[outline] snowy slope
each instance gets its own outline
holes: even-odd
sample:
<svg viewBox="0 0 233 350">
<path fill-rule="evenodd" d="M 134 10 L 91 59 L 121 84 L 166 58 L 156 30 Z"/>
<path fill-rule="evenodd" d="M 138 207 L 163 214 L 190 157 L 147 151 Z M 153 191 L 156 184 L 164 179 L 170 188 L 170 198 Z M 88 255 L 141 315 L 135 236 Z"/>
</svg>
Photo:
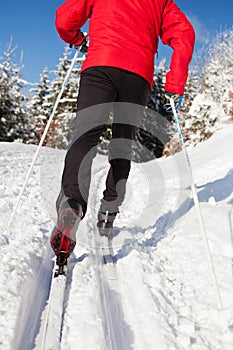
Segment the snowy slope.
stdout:
<svg viewBox="0 0 233 350">
<path fill-rule="evenodd" d="M 78 230 L 76 248 L 71 260 L 69 277 L 65 294 L 66 298 L 61 340 L 61 350 L 103 349 L 136 350 L 196 349 L 231 350 L 233 346 L 233 272 L 232 261 L 233 239 L 233 162 L 232 158 L 233 140 L 233 125 L 227 125 L 209 140 L 189 150 L 193 171 L 213 257 L 224 309 L 219 311 L 196 210 L 193 203 L 183 153 L 171 158 L 158 160 L 139 165 L 133 164 L 127 190 L 126 200 L 115 223 L 114 253 L 116 261 L 116 269 L 106 276 L 99 262 L 99 251 L 96 246 L 106 244 L 97 237 L 95 227 L 98 204 L 104 185 L 104 176 L 108 167 L 106 157 L 98 156 L 94 162 L 92 187 L 88 211 Z M 44 148 L 36 165 L 10 230 L 7 233 L 7 223 L 36 147 L 19 144 L 0 143 L 0 189 L 1 193 L 0 214 L 1 287 L 0 292 L 0 349 L 40 349 L 40 328 L 46 308 L 51 279 L 52 255 L 48 242 L 55 218 L 54 202 L 59 191 L 60 179 L 65 152 Z"/>
</svg>

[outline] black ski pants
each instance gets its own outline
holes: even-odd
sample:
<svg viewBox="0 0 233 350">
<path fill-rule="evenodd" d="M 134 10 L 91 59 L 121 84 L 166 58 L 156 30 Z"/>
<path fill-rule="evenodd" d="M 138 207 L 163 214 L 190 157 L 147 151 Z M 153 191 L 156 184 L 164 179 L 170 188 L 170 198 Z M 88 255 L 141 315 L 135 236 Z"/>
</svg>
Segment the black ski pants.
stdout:
<svg viewBox="0 0 233 350">
<path fill-rule="evenodd" d="M 98 66 L 86 69 L 81 74 L 80 86 L 77 104 L 77 113 L 75 129 L 73 139 L 70 147 L 66 155 L 64 169 L 62 179 L 62 188 L 65 195 L 78 201 L 82 205 L 84 216 L 86 212 L 91 178 L 91 169 L 92 161 L 96 154 L 96 148 L 100 138 L 105 129 L 109 117 L 109 113 L 113 112 L 112 138 L 109 148 L 109 158 L 110 168 L 107 177 L 106 184 L 106 188 L 104 192 L 101 207 L 102 211 L 116 212 L 124 199 L 126 182 L 130 171 L 130 164 L 132 152 L 132 143 L 135 138 L 137 129 L 139 125 L 150 88 L 149 83 L 144 79 L 138 75 L 118 68 Z"/>
</svg>

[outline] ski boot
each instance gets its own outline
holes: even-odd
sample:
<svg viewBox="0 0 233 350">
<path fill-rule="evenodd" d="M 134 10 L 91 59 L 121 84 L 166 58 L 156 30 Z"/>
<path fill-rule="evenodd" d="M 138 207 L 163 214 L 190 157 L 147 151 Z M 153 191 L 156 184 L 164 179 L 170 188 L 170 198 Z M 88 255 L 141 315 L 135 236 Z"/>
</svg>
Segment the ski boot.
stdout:
<svg viewBox="0 0 233 350">
<path fill-rule="evenodd" d="M 52 233 L 50 241 L 51 246 L 57 256 L 58 262 L 62 261 L 64 266 L 67 259 L 70 255 L 74 249 L 76 244 L 75 234 L 83 215 L 82 206 L 75 200 L 67 197 L 63 194 L 60 194 L 57 201 L 57 206 L 58 218 L 57 223 Z"/>
<path fill-rule="evenodd" d="M 97 225 L 99 232 L 100 235 L 109 237 L 111 235 L 113 227 L 114 220 L 117 214 L 117 212 L 111 213 L 107 211 L 106 212 L 100 211 L 98 213 L 98 220 Z"/>
<path fill-rule="evenodd" d="M 61 275 L 66 275 L 67 261 L 67 255 L 65 251 L 59 251 L 61 252 L 57 255 L 56 264 L 56 268 L 55 272 L 54 277 L 57 277 Z"/>
</svg>

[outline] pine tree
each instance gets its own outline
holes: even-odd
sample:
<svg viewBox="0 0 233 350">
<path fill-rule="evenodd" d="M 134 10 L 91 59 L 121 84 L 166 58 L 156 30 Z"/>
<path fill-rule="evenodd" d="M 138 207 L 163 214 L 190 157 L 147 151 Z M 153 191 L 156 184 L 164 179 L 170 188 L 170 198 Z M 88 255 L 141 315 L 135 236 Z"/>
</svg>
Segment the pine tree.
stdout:
<svg viewBox="0 0 233 350">
<path fill-rule="evenodd" d="M 208 97 L 204 94 L 198 94 L 195 98 L 191 107 L 188 114 L 185 125 L 185 128 L 183 132 L 183 135 L 187 145 L 191 144 L 194 145 L 207 139 L 212 136 L 218 127 L 217 123 L 220 118 L 224 116 L 224 112 L 220 105 L 216 102 L 214 102 L 212 98 Z"/>
<path fill-rule="evenodd" d="M 47 68 L 45 68 L 40 78 L 40 83 L 36 84 L 36 88 L 30 89 L 36 93 L 29 104 L 30 112 L 33 117 L 36 136 L 35 137 L 35 142 L 39 143 L 61 88 L 70 65 L 71 61 L 70 57 L 71 51 L 69 47 L 65 46 L 63 55 L 59 60 L 56 70 L 49 72 Z M 76 115 L 78 90 L 79 88 L 80 68 L 85 56 L 77 59 L 77 63 L 74 67 L 67 82 L 60 101 L 58 105 L 52 122 L 44 142 L 44 145 L 52 147 L 63 148 L 67 148 L 72 136 L 74 128 L 74 122 Z"/>
<path fill-rule="evenodd" d="M 158 67 L 155 67 L 154 76 L 154 83 L 151 91 L 148 97 L 147 106 L 144 115 L 142 119 L 141 125 L 138 131 L 136 140 L 136 144 L 134 148 L 134 158 L 137 162 L 141 162 L 148 161 L 152 159 L 161 157 L 163 154 L 164 147 L 167 142 L 171 139 L 174 132 L 171 121 L 172 121 L 171 115 L 167 113 L 163 107 L 164 105 L 164 89 L 166 74 L 168 69 L 166 65 L 166 61 L 164 58 L 160 63 Z"/>
<path fill-rule="evenodd" d="M 157 68 L 155 65 L 154 76 L 154 83 L 151 91 L 148 97 L 147 106 L 147 107 L 160 113 L 164 114 L 163 104 L 164 102 L 164 89 L 166 78 L 166 74 L 168 69 L 166 63 L 166 59 L 163 59 L 159 64 Z"/>
<path fill-rule="evenodd" d="M 74 122 L 76 115 L 77 103 L 77 99 L 79 86 L 80 70 L 80 66 L 84 58 L 85 57 L 77 58 L 77 64 L 72 71 L 69 79 L 64 90 L 63 95 L 61 99 L 59 104 L 48 134 L 47 142 L 47 146 L 62 148 L 66 148 L 71 140 L 72 135 L 74 127 Z M 65 77 L 70 66 L 71 61 L 70 57 L 71 51 L 68 46 L 66 46 L 62 58 L 60 58 L 59 63 L 56 70 L 52 71 L 52 73 L 55 77 L 51 82 L 49 92 L 48 103 L 53 106 L 59 93 Z"/>
<path fill-rule="evenodd" d="M 29 113 L 33 122 L 34 130 L 34 134 L 35 132 L 33 143 L 39 144 L 42 135 L 51 112 L 51 107 L 52 109 L 51 103 L 48 102 L 49 90 L 49 86 L 50 82 L 48 76 L 48 69 L 49 68 L 45 67 L 40 77 L 40 82 L 34 85 L 37 86 L 29 90 L 35 93 L 31 100 L 28 104 Z M 46 143 L 47 139 L 45 142 Z"/>
<path fill-rule="evenodd" d="M 232 97 L 233 65 L 232 61 L 233 49 L 233 31 L 231 28 L 230 30 L 220 31 L 206 49 L 206 55 L 204 59 L 200 60 L 201 68 L 201 84 L 200 89 L 196 89 L 198 93 L 195 97 L 195 80 L 194 83 L 194 91 L 192 94 L 194 97 L 192 105 L 188 106 L 189 110 L 184 116 L 182 120 L 183 132 L 186 144 L 190 144 L 194 145 L 209 138 L 220 126 L 221 122 L 226 119 L 226 114 L 231 115 L 232 111 Z"/>
<path fill-rule="evenodd" d="M 184 115 L 184 119 L 186 116 L 186 115 L 189 111 L 191 106 L 194 99 L 200 91 L 200 80 L 196 68 L 192 67 L 189 71 L 188 78 L 185 87 L 182 104 L 180 110 L 179 108 L 180 113 Z"/>
<path fill-rule="evenodd" d="M 194 120 L 194 116 L 190 113 L 190 109 L 196 96 L 197 96 L 200 91 L 200 83 L 196 68 L 191 68 L 189 72 L 188 78 L 186 84 L 183 98 L 183 102 L 180 109 L 179 110 L 179 120 L 185 144 L 186 143 L 187 144 L 191 143 L 189 142 L 192 138 L 192 134 L 194 130 L 194 129 L 193 125 L 191 128 L 192 123 L 195 124 Z M 199 126 L 198 122 L 196 125 Z"/>
<path fill-rule="evenodd" d="M 21 72 L 23 67 L 22 62 L 22 56 L 19 64 L 13 63 L 12 58 L 17 47 L 12 48 L 12 40 L 10 40 L 0 60 L 0 140 L 4 141 L 13 141 L 15 140 L 23 142 L 28 142 L 31 136 L 30 125 L 30 121 L 27 116 L 26 103 L 26 98 L 21 89 L 26 86 L 27 82 L 22 79 Z"/>
<path fill-rule="evenodd" d="M 232 60 L 233 54 L 233 28 L 218 32 L 208 50 L 205 63 L 202 70 L 202 88 L 206 95 L 211 98 L 216 102 L 220 103 L 220 105 L 224 108 L 226 113 L 229 114 L 232 108 L 232 104 L 231 97 L 229 101 L 230 94 L 233 92 L 232 84 L 233 80 L 233 64 Z"/>
</svg>

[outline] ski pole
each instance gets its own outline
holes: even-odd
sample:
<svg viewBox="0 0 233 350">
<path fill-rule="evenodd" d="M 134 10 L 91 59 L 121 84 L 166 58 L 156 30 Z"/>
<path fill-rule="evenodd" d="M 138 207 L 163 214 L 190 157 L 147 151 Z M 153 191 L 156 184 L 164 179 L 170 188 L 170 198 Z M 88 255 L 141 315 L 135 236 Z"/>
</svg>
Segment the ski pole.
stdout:
<svg viewBox="0 0 233 350">
<path fill-rule="evenodd" d="M 215 288 L 216 295 L 220 308 L 223 309 L 223 305 L 221 296 L 218 284 L 212 256 L 209 245 L 207 235 L 206 228 L 204 222 L 203 216 L 201 211 L 196 188 L 193 177 L 191 164 L 190 161 L 187 150 L 184 144 L 184 141 L 180 126 L 179 121 L 175 107 L 174 101 L 172 97 L 169 98 L 171 106 L 174 118 L 174 119 L 179 137 L 180 143 L 181 146 L 184 151 L 185 157 L 187 164 L 190 179 L 191 183 L 191 187 L 193 196 L 194 203 L 198 214 L 199 221 L 201 228 L 205 245 L 206 252 L 212 277 L 212 281 Z"/>
<path fill-rule="evenodd" d="M 59 103 L 65 87 L 70 75 L 78 56 L 80 51 L 81 47 L 77 50 L 76 50 L 75 54 L 71 62 L 71 64 L 64 79 L 63 83 L 60 90 L 51 113 L 44 131 L 34 156 L 29 169 L 22 187 L 17 199 L 17 200 L 12 213 L 9 220 L 8 225 L 8 231 L 10 228 L 10 226 L 14 217 L 20 201 L 24 191 L 27 184 L 33 168 L 45 139 L 52 121 L 58 105 Z"/>
</svg>

